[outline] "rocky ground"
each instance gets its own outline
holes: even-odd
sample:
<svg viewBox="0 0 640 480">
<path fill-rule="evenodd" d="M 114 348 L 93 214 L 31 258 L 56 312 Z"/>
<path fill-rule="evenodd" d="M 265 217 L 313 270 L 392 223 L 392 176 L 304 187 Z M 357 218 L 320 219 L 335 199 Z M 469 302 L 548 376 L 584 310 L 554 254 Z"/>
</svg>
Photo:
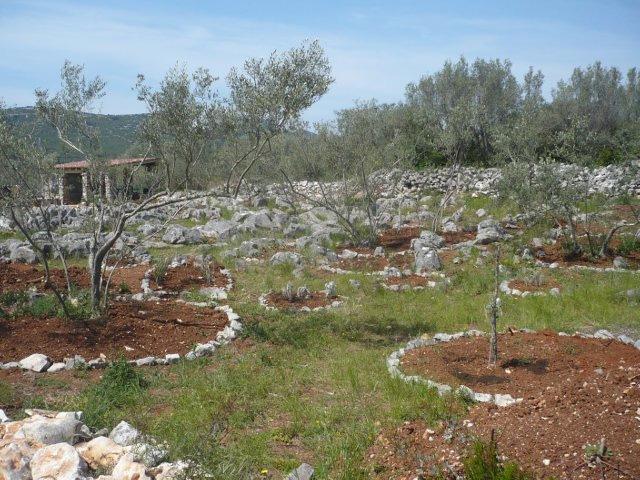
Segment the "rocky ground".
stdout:
<svg viewBox="0 0 640 480">
<path fill-rule="evenodd" d="M 336 214 L 309 201 L 293 201 L 287 190 L 276 185 L 238 197 L 206 197 L 178 211 L 166 208 L 141 215 L 130 224 L 115 249 L 123 254 L 111 284 L 113 322 L 102 325 L 72 325 L 47 306 L 51 296 L 33 250 L 7 219 L 0 219 L 0 408 L 17 421 L 1 424 L 0 473 L 13 478 L 44 478 L 57 457 L 73 474 L 53 478 L 135 478 L 124 472 L 140 471 L 140 478 L 173 478 L 154 462 L 147 463 L 113 438 L 111 429 L 123 419 L 165 448 L 168 472 L 187 466 L 202 468 L 188 478 L 204 478 L 205 471 L 217 478 L 281 478 L 304 462 L 315 466 L 315 478 L 370 478 L 373 469 L 380 479 L 431 473 L 433 468 L 424 468 L 425 457 L 438 468 L 435 452 L 417 436 L 455 417 L 459 423 L 469 418 L 465 402 L 439 398 L 425 385 L 408 385 L 386 373 L 387 355 L 411 338 L 430 333 L 478 328 L 487 331 L 486 308 L 494 292 L 494 246 L 502 245 L 498 288 L 502 297 L 500 329 L 511 326 L 562 331 L 593 331 L 603 328 L 638 339 L 640 230 L 632 229 L 617 236 L 606 259 L 566 258 L 562 253 L 563 226 L 553 221 L 530 224 L 528 216 L 493 196 L 500 171 L 464 169 L 459 180 L 462 187 L 436 218 L 447 172 L 387 172 L 377 203 L 378 240 L 369 246 L 351 245 Z M 60 207 L 56 213 L 56 238 L 69 263 L 72 282 L 81 293 L 89 284 L 85 268 L 90 239 L 82 227 L 90 210 L 83 206 Z M 578 210 L 574 219 L 581 227 L 605 231 L 629 213 L 614 194 L 640 193 L 639 184 L 618 185 L 616 166 L 588 172 L 598 199 L 597 214 L 587 222 Z M 130 361 L 147 377 L 143 394 L 103 403 L 92 391 L 103 383 L 101 369 L 121 356 Z M 47 440 L 26 438 L 23 433 L 31 423 L 47 423 L 72 422 L 85 436 Z M 488 417 L 472 433 L 483 438 L 494 421 L 509 430 L 508 417 Z M 62 263 L 52 255 L 53 283 L 64 288 Z M 35 407 L 58 411 L 84 410 L 87 416 L 31 411 Z M 505 446 L 515 449 L 516 429 L 503 432 Z M 317 194 L 317 184 L 300 183 L 309 197 Z M 106 466 L 89 456 L 103 447 L 111 452 L 100 457 Z M 355 208 L 350 214 L 365 221 L 366 213 Z M 477 369 L 465 374 L 479 376 Z"/>
</svg>

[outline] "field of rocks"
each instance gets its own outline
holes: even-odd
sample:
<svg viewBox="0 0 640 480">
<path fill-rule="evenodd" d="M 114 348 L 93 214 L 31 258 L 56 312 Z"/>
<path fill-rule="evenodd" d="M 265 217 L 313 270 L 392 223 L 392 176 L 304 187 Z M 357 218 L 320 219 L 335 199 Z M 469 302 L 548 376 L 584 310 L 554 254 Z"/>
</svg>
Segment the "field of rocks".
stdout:
<svg viewBox="0 0 640 480">
<path fill-rule="evenodd" d="M 494 192 L 500 170 L 465 169 L 455 193 L 441 206 L 447 177 L 443 171 L 387 172 L 389 188 L 377 198 L 378 235 L 369 245 L 351 245 L 336 215 L 275 185 L 234 198 L 209 196 L 180 208 L 170 206 L 137 216 L 114 247 L 120 255 L 107 261 L 109 303 L 105 322 L 64 319 L 50 289 L 66 287 L 65 267 L 75 295 L 71 303 L 81 314 L 90 280 L 85 265 L 91 242 L 83 229 L 91 210 L 82 206 L 56 206 L 55 242 L 65 250 L 65 266 L 52 254 L 48 285 L 36 253 L 7 217 L 0 220 L 0 479 L 103 479 L 257 478 L 382 479 L 458 478 L 484 450 L 494 448 L 515 473 L 511 478 L 640 478 L 640 228 L 618 230 L 605 257 L 569 256 L 562 247 L 564 226 L 551 218 L 535 221 Z M 615 167 L 583 172 L 591 177 L 590 204 L 576 205 L 574 219 L 584 243 L 622 221 L 632 225 L 640 185 L 617 182 Z M 498 316 L 498 362 L 488 365 L 491 307 Z M 314 182 L 298 184 L 310 197 L 317 193 Z"/>
</svg>

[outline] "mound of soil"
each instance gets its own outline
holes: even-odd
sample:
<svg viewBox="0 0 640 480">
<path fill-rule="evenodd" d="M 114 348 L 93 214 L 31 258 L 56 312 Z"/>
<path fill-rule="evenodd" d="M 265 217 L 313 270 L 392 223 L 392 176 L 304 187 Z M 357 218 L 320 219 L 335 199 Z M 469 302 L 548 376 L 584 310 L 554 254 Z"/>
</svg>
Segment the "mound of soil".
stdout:
<svg viewBox="0 0 640 480">
<path fill-rule="evenodd" d="M 410 350 L 402 359 L 402 369 L 405 373 L 416 374 L 450 385 L 465 385 L 478 392 L 508 394 L 516 397 L 524 397 L 536 393 L 550 385 L 562 382 L 569 376 L 576 382 L 594 375 L 594 370 L 599 368 L 614 369 L 620 362 L 640 365 L 640 352 L 632 346 L 625 345 L 617 341 L 607 341 L 569 336 L 559 336 L 552 332 L 499 334 L 500 362 L 494 367 L 488 367 L 489 337 L 473 337 Z"/>
<path fill-rule="evenodd" d="M 540 285 L 538 285 L 519 279 L 515 279 L 511 280 L 508 284 L 509 288 L 518 290 L 522 292 L 547 292 L 553 288 L 561 288 L 561 284 L 552 278 L 545 278 Z"/>
<path fill-rule="evenodd" d="M 179 292 L 196 288 L 213 286 L 221 288 L 226 287 L 228 281 L 227 276 L 221 273 L 223 266 L 213 262 L 211 264 L 212 277 L 210 284 L 206 279 L 202 268 L 196 266 L 190 262 L 189 263 L 173 268 L 168 269 L 159 286 L 152 281 L 153 289 L 161 289 L 175 292 Z"/>
<path fill-rule="evenodd" d="M 428 283 L 429 279 L 423 276 L 417 275 L 409 275 L 411 276 L 393 277 L 387 277 L 384 282 L 388 285 L 408 285 L 413 288 L 416 287 L 425 287 Z"/>
<path fill-rule="evenodd" d="M 557 263 L 565 267 L 578 265 L 602 268 L 608 268 L 613 266 L 613 256 L 598 258 L 593 258 L 585 253 L 579 256 L 568 256 L 560 241 L 554 244 L 535 249 L 537 253 L 543 251 L 544 255 L 540 260 L 548 264 Z M 640 250 L 621 255 L 628 261 L 631 268 L 636 269 L 640 269 Z M 619 238 L 614 238 L 609 247 L 615 252 L 620 243 Z M 588 246 L 584 245 L 583 251 L 588 253 Z"/>
<path fill-rule="evenodd" d="M 340 259 L 336 262 L 333 265 L 344 270 L 352 271 L 373 272 L 380 271 L 391 264 L 385 256 L 377 256 L 363 257 L 359 256 L 351 259 Z"/>
<path fill-rule="evenodd" d="M 463 339 L 431 349 L 430 362 L 417 352 L 407 353 L 408 361 L 403 363 L 403 371 L 414 371 L 451 384 L 463 383 L 478 391 L 513 394 L 524 398 L 520 404 L 502 408 L 482 403 L 473 407 L 464 422 L 443 424 L 431 428 L 421 421 L 409 422 L 399 428 L 382 432 L 369 452 L 368 459 L 376 478 L 411 479 L 430 466 L 439 465 L 446 471 L 445 462 L 458 473 L 462 473 L 461 461 L 475 438 L 489 439 L 494 428 L 500 453 L 530 471 L 538 478 L 579 479 L 613 478 L 631 479 L 640 477 L 640 351 L 615 341 L 561 337 L 548 333 L 504 335 L 500 336 L 501 366 L 493 369 L 487 368 L 488 340 L 484 338 Z M 606 460 L 605 474 L 585 462 L 585 446 L 599 442 L 602 437 L 613 455 Z"/>
<path fill-rule="evenodd" d="M 477 232 L 475 231 L 459 231 L 455 232 L 450 232 L 438 233 L 445 241 L 446 245 L 450 246 L 469 241 L 475 240 Z"/>
<path fill-rule="evenodd" d="M 379 236 L 379 244 L 384 247 L 393 250 L 406 250 L 410 248 L 412 240 L 420 236 L 420 232 L 427 228 L 416 226 L 407 226 L 402 228 L 384 230 Z M 438 233 L 443 239 L 446 245 L 449 246 L 472 240 L 476 238 L 476 232 L 459 231 L 457 232 L 440 232 Z"/>
<path fill-rule="evenodd" d="M 283 310 L 291 309 L 292 310 L 299 310 L 305 307 L 312 309 L 319 307 L 326 307 L 332 304 L 332 302 L 337 299 L 329 297 L 323 292 L 310 292 L 310 296 L 307 299 L 295 298 L 292 302 L 283 296 L 281 292 L 272 292 L 266 295 L 267 305 Z"/>
<path fill-rule="evenodd" d="M 15 262 L 0 263 L 0 292 L 10 292 L 23 291 L 35 287 L 38 292 L 45 292 L 49 290 L 44 284 L 44 271 L 41 266 L 27 265 Z M 145 265 L 136 265 L 134 266 L 120 266 L 115 270 L 110 283 L 110 290 L 117 292 L 125 285 L 130 292 L 135 293 L 141 291 L 141 281 L 149 267 Z M 86 268 L 75 266 L 69 266 L 68 271 L 72 286 L 83 289 L 90 287 L 90 280 Z M 64 272 L 61 268 L 51 268 L 50 273 L 51 282 L 60 290 L 64 291 L 67 287 Z M 104 280 L 110 274 L 107 270 Z"/>
<path fill-rule="evenodd" d="M 378 241 L 379 245 L 383 246 L 384 248 L 396 250 L 405 250 L 410 248 L 411 240 L 420 236 L 421 226 L 407 226 L 402 228 L 384 230 L 379 234 Z"/>
<path fill-rule="evenodd" d="M 14 292 L 27 290 L 34 287 L 39 291 L 45 291 L 44 282 L 44 271 L 40 266 L 28 265 L 17 262 L 2 262 L 0 265 L 0 292 L 5 292 L 9 291 Z M 75 266 L 70 266 L 68 270 L 71 283 L 76 286 L 82 288 L 86 288 L 90 285 L 89 278 L 85 269 Z M 50 269 L 50 280 L 58 289 L 66 289 L 66 280 L 62 269 Z"/>
<path fill-rule="evenodd" d="M 180 302 L 169 300 L 154 302 L 112 302 L 106 315 L 106 324 L 90 323 L 76 323 L 63 318 L 38 318 L 27 316 L 0 320 L 0 362 L 16 361 L 33 353 L 47 354 L 54 362 L 78 354 L 89 360 L 102 353 L 112 360 L 123 354 L 128 360 L 151 355 L 162 356 L 168 353 L 186 354 L 196 342 L 206 342 L 216 338 L 216 334 L 227 325 L 226 313 L 210 308 L 200 308 Z"/>
</svg>

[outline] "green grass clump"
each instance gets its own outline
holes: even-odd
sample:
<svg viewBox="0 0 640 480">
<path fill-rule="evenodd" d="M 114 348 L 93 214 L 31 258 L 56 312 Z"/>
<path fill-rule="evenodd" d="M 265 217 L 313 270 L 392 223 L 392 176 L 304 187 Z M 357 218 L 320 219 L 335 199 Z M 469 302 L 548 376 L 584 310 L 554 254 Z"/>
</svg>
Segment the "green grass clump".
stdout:
<svg viewBox="0 0 640 480">
<path fill-rule="evenodd" d="M 41 318 L 58 316 L 60 305 L 54 295 L 46 295 L 34 298 L 31 302 L 21 303 L 19 305 L 16 313 L 19 315 L 31 316 Z"/>
<path fill-rule="evenodd" d="M 13 389 L 10 384 L 0 380 L 0 405 L 5 405 L 3 406 L 11 405 L 13 401 L 14 394 Z"/>
<path fill-rule="evenodd" d="M 86 424 L 95 428 L 113 427 L 119 420 L 119 415 L 123 409 L 139 402 L 143 396 L 148 385 L 141 373 L 128 363 L 125 359 L 121 358 L 107 367 L 100 382 L 86 391 L 80 405 L 85 417 Z"/>
<path fill-rule="evenodd" d="M 625 256 L 635 252 L 640 252 L 640 240 L 634 236 L 625 235 L 620 237 L 620 242 L 615 251 L 620 255 Z"/>
<path fill-rule="evenodd" d="M 464 461 L 465 478 L 468 480 L 534 480 L 533 476 L 523 471 L 517 464 L 512 462 L 502 463 L 499 459 L 497 445 L 495 441 L 484 442 L 477 440 L 474 445 L 472 454 Z"/>
</svg>

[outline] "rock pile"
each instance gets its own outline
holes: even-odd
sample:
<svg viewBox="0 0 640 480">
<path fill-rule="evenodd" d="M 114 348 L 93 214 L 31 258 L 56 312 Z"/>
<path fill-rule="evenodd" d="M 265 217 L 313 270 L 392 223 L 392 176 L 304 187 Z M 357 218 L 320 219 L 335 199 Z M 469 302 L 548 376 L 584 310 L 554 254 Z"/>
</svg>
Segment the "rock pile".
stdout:
<svg viewBox="0 0 640 480">
<path fill-rule="evenodd" d="M 112 430 L 93 431 L 82 422 L 82 412 L 55 412 L 36 410 L 27 410 L 27 419 L 11 422 L 0 409 L 0 478 L 10 480 L 174 480 L 182 479 L 192 466 L 184 462 L 166 462 L 167 453 L 164 447 L 150 438 L 146 438 L 124 420 Z"/>
</svg>

